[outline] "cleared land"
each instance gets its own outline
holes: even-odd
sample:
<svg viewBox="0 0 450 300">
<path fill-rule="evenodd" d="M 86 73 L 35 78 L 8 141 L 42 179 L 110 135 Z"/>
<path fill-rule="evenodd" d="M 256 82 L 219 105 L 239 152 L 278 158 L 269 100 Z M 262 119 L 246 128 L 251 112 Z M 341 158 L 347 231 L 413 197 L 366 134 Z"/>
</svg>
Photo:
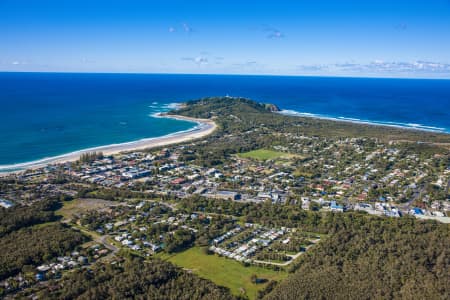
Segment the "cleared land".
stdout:
<svg viewBox="0 0 450 300">
<path fill-rule="evenodd" d="M 76 200 L 68 201 L 63 203 L 63 207 L 56 212 L 56 214 L 62 216 L 66 220 L 72 220 L 73 216 L 81 214 L 93 210 L 108 210 L 108 207 L 111 206 L 125 205 L 126 203 L 117 202 L 99 199 L 74 199 Z"/>
<path fill-rule="evenodd" d="M 254 266 L 245 267 L 240 263 L 234 260 L 228 259 L 214 255 L 208 255 L 204 253 L 202 248 L 198 247 L 194 247 L 190 249 L 172 256 L 168 258 L 169 261 L 179 266 L 189 270 L 203 278 L 208 279 L 221 286 L 228 287 L 234 295 L 241 295 L 243 290 L 250 299 L 256 299 L 257 291 L 262 289 L 266 286 L 268 281 L 273 280 L 280 281 L 286 277 L 287 273 L 283 271 L 276 271 Z M 259 279 L 266 279 L 265 283 L 255 284 L 251 282 L 251 277 L 254 273 Z"/>
<path fill-rule="evenodd" d="M 259 150 L 254 150 L 249 152 L 243 153 L 238 154 L 239 157 L 243 158 L 247 158 L 259 160 L 264 160 L 285 159 L 289 159 L 294 158 L 297 156 L 296 155 L 285 152 L 277 151 L 266 149 L 257 149 Z"/>
</svg>

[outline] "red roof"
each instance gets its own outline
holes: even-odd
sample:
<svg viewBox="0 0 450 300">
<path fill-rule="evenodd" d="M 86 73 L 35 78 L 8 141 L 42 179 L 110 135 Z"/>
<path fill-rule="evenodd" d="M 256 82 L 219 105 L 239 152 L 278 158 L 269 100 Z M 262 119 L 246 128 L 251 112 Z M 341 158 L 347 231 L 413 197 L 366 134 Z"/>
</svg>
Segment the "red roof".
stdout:
<svg viewBox="0 0 450 300">
<path fill-rule="evenodd" d="M 171 183 L 174 184 L 181 184 L 185 182 L 185 179 L 183 178 L 179 178 L 172 180 Z"/>
</svg>

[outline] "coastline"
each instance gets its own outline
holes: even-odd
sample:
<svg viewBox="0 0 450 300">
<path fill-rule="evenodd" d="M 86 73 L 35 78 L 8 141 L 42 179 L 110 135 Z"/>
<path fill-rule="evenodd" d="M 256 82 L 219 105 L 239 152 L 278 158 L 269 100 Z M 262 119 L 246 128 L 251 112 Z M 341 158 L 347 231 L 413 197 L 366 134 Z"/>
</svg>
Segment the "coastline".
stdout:
<svg viewBox="0 0 450 300">
<path fill-rule="evenodd" d="M 165 113 L 157 113 L 155 117 L 168 118 L 192 122 L 198 125 L 186 131 L 181 131 L 158 137 L 146 138 L 129 142 L 94 147 L 80 150 L 52 157 L 40 159 L 35 161 L 0 166 L 0 177 L 15 173 L 20 173 L 30 169 L 35 169 L 44 167 L 53 164 L 59 164 L 76 161 L 79 159 L 81 154 L 95 151 L 99 152 L 103 152 L 104 155 L 111 155 L 119 153 L 153 148 L 175 144 L 197 139 L 202 138 L 210 134 L 216 130 L 217 125 L 213 120 L 207 119 L 199 119 L 176 115 L 169 115 Z"/>
<path fill-rule="evenodd" d="M 337 117 L 315 114 L 303 112 L 299 112 L 294 110 L 288 110 L 284 109 L 278 112 L 278 113 L 286 116 L 290 116 L 308 118 L 326 120 L 330 121 L 343 122 L 364 125 L 384 127 L 391 127 L 406 130 L 420 131 L 444 134 L 450 134 L 450 129 L 439 127 L 430 126 L 419 124 L 410 124 L 398 122 L 388 121 L 378 121 L 364 120 L 355 118 L 341 117 Z"/>
<path fill-rule="evenodd" d="M 75 151 L 69 153 L 28 162 L 6 165 L 0 165 L 0 178 L 11 174 L 20 173 L 29 170 L 41 168 L 53 164 L 60 164 L 79 160 L 81 154 L 95 151 L 101 152 L 105 155 L 110 155 L 138 150 L 148 149 L 180 143 L 205 137 L 217 129 L 217 125 L 212 119 L 200 119 L 177 115 L 171 115 L 164 112 L 159 112 L 152 115 L 152 117 L 161 118 L 168 118 L 196 123 L 198 125 L 185 131 L 180 131 L 158 137 L 145 138 L 138 140 L 127 142 L 93 147 Z M 441 128 L 416 124 L 407 124 L 392 122 L 381 122 L 341 117 L 336 117 L 307 113 L 284 109 L 276 112 L 283 115 L 307 118 L 318 119 L 372 126 L 385 127 L 390 127 L 407 130 L 438 133 L 439 134 L 450 134 L 445 128 Z"/>
</svg>

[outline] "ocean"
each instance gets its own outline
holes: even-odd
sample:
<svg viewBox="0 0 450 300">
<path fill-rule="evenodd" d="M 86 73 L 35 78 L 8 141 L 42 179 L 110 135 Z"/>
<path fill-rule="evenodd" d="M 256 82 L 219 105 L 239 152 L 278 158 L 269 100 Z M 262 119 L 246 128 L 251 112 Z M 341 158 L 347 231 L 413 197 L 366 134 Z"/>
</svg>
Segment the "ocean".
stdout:
<svg viewBox="0 0 450 300">
<path fill-rule="evenodd" d="M 269 102 L 278 105 L 285 113 L 387 125 L 450 133 L 450 80 L 392 79 L 314 77 L 264 76 L 135 74 L 32 73 L 0 73 L 0 170 L 15 164 L 38 160 L 93 147 L 128 142 L 145 138 L 162 136 L 191 129 L 197 124 L 191 122 L 153 117 L 155 113 L 166 111 L 183 101 L 209 96 L 236 96 L 247 97 L 260 102 Z"/>
</svg>

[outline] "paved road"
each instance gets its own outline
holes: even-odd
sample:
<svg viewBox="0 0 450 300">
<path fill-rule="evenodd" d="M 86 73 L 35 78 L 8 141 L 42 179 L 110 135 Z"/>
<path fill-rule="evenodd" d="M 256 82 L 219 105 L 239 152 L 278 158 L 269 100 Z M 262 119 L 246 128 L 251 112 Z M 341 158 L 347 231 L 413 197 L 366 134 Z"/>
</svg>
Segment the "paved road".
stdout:
<svg viewBox="0 0 450 300">
<path fill-rule="evenodd" d="M 120 250 L 112 244 L 107 241 L 108 235 L 104 235 L 100 236 L 96 233 L 94 232 L 92 232 L 80 226 L 71 226 L 76 230 L 78 230 L 90 236 L 94 242 L 95 241 L 97 243 L 102 244 L 108 249 L 114 253 L 116 253 Z"/>
<path fill-rule="evenodd" d="M 97 242 L 103 244 L 106 248 L 110 250 L 114 253 L 116 253 L 120 250 L 117 247 L 107 241 L 108 236 L 106 235 L 104 235 L 99 238 L 95 240 Z"/>
</svg>

